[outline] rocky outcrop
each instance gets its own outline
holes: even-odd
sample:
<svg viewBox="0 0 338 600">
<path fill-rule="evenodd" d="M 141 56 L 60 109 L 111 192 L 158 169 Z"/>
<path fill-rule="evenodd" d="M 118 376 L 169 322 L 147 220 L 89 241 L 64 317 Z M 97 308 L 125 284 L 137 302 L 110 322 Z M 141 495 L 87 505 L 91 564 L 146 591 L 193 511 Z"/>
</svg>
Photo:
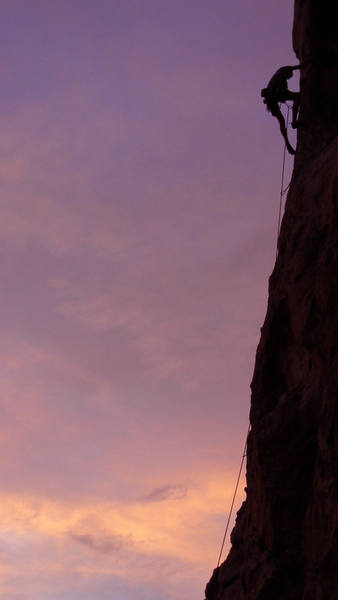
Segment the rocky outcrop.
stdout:
<svg viewBox="0 0 338 600">
<path fill-rule="evenodd" d="M 206 589 L 206 600 L 325 600 L 338 598 L 338 41 L 335 3 L 331 0 L 296 0 L 293 36 L 294 48 L 300 62 L 311 61 L 301 72 L 301 119 L 305 125 L 299 130 L 294 169 L 279 240 L 279 251 L 274 270 L 270 279 L 268 308 L 257 353 L 252 385 L 251 426 L 248 442 L 247 473 L 247 498 L 237 516 L 236 525 L 231 535 L 232 548 L 226 561 L 215 571 Z"/>
</svg>

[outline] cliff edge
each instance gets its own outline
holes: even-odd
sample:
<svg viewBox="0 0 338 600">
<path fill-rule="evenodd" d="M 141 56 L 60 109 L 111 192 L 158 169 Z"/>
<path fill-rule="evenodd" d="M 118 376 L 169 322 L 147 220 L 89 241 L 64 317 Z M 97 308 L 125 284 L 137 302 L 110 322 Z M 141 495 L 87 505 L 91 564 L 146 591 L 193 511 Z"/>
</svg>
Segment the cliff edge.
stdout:
<svg viewBox="0 0 338 600">
<path fill-rule="evenodd" d="M 324 600 L 338 598 L 338 45 L 336 7 L 332 0 L 295 0 L 293 43 L 299 62 L 311 61 L 301 73 L 301 120 L 305 124 L 298 132 L 298 140 L 293 173 L 278 244 L 278 256 L 269 284 L 268 308 L 257 353 L 253 379 L 247 463 L 247 498 L 237 516 L 236 524 L 231 536 L 232 547 L 227 559 L 214 573 L 206 589 L 206 600 Z"/>
</svg>

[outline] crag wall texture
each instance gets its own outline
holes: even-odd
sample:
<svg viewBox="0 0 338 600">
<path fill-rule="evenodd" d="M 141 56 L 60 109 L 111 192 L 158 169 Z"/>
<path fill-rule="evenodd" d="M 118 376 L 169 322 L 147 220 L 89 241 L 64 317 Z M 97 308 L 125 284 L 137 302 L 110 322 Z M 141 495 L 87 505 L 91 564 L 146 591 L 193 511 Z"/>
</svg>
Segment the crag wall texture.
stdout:
<svg viewBox="0 0 338 600">
<path fill-rule="evenodd" d="M 252 428 L 248 442 L 247 475 L 247 499 L 238 514 L 236 524 L 231 536 L 232 548 L 226 561 L 215 571 L 206 589 L 206 600 L 338 600 L 338 24 L 335 12 L 336 2 L 325 0 L 296 0 L 293 34 L 294 49 L 300 62 L 311 61 L 301 71 L 301 121 L 305 124 L 298 132 L 298 141 L 293 174 L 280 235 L 278 258 L 270 280 L 268 308 L 257 353 L 252 386 L 252 400 L 250 418 Z"/>
</svg>

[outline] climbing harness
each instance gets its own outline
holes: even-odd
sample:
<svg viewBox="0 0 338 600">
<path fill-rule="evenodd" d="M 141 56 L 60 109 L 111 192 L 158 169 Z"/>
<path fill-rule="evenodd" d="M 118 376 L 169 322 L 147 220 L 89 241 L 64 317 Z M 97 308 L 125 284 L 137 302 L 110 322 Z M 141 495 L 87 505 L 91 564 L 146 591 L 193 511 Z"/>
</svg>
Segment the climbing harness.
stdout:
<svg viewBox="0 0 338 600">
<path fill-rule="evenodd" d="M 250 430 L 250 425 L 249 425 L 244 448 L 243 454 L 241 460 L 240 467 L 236 484 L 233 496 L 229 514 L 223 538 L 219 555 L 217 565 L 219 567 L 224 547 L 225 542 L 227 535 L 229 527 L 235 501 L 240 480 L 244 462 L 244 460 L 247 455 L 247 447 L 248 437 Z"/>
<path fill-rule="evenodd" d="M 280 232 L 281 220 L 282 208 L 283 198 L 290 186 L 291 181 L 288 186 L 284 190 L 284 176 L 285 172 L 286 150 L 286 141 L 284 145 L 283 156 L 282 168 L 281 181 L 280 195 L 279 206 L 279 210 L 278 219 L 277 234 L 276 257 L 278 253 L 278 240 Z M 286 130 L 288 130 L 289 120 L 290 105 L 286 103 L 287 108 L 286 125 Z"/>
</svg>

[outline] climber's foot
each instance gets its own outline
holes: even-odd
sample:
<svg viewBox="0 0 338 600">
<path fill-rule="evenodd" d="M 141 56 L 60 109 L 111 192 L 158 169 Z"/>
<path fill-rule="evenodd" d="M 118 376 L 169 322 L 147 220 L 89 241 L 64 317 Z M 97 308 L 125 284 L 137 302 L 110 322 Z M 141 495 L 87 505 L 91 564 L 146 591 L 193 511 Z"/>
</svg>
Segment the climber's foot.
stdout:
<svg viewBox="0 0 338 600">
<path fill-rule="evenodd" d="M 295 155 L 296 152 L 295 151 L 289 143 L 287 143 L 286 146 L 288 151 L 291 155 Z"/>
<path fill-rule="evenodd" d="M 295 122 L 291 122 L 293 123 L 291 125 L 293 129 L 296 129 L 300 127 L 304 127 L 306 125 L 303 121 L 299 121 L 299 120 Z"/>
</svg>

